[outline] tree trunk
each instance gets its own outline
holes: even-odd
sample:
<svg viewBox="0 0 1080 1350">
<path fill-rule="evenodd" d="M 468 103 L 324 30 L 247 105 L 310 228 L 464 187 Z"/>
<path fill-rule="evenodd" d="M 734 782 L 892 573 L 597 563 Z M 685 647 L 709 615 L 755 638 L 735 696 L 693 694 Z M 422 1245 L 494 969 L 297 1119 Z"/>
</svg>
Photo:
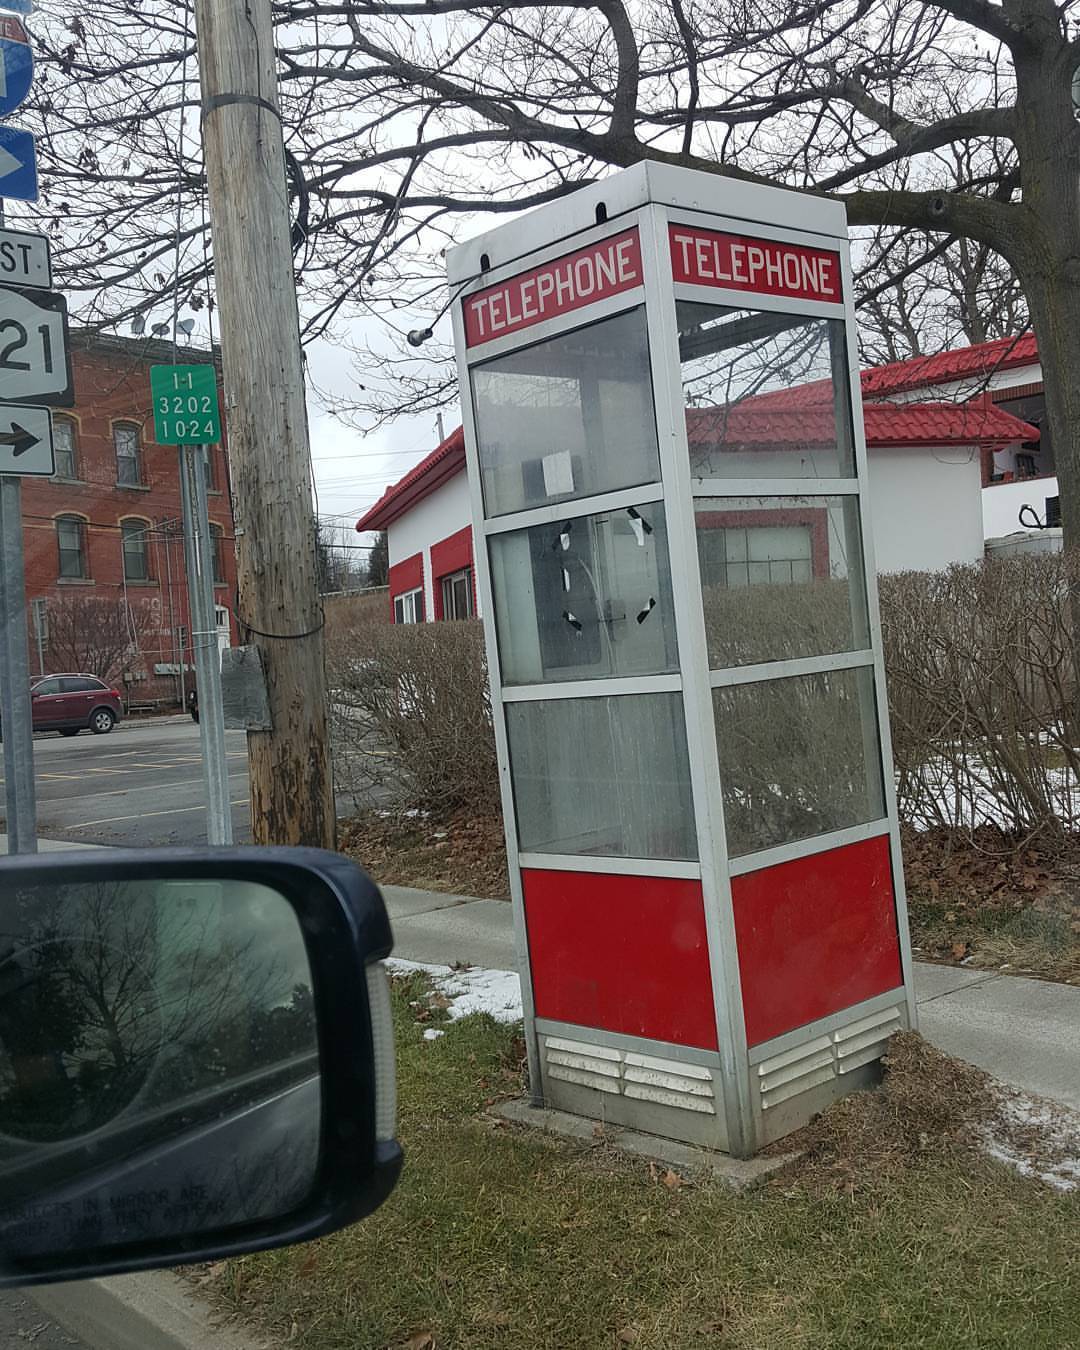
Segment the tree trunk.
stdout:
<svg viewBox="0 0 1080 1350">
<path fill-rule="evenodd" d="M 1072 259 L 1050 270 L 1044 281 L 1023 278 L 1039 349 L 1047 411 L 1054 434 L 1054 459 L 1058 479 L 1063 535 L 1069 581 L 1075 673 L 1080 680 L 1080 277 L 1070 276 L 1080 260 Z"/>
<path fill-rule="evenodd" d="M 1077 55 L 1063 39 L 1059 13 L 1049 0 L 1010 0 L 1005 9 L 1011 21 L 1025 32 L 1026 41 L 1013 50 L 1017 86 L 1015 144 L 1021 169 L 1024 223 L 1020 234 L 1003 253 L 1011 260 L 1026 294 L 1038 346 L 1048 416 L 1053 432 L 1073 630 L 1074 677 L 1080 676 L 1080 468 L 1080 138 L 1071 90 Z"/>
</svg>

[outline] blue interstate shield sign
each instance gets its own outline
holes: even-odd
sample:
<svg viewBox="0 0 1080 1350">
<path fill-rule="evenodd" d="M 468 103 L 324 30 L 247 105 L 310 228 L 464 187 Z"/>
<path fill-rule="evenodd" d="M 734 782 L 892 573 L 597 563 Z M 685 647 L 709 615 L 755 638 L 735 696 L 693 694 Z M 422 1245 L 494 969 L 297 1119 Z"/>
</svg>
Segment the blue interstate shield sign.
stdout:
<svg viewBox="0 0 1080 1350">
<path fill-rule="evenodd" d="M 31 87 L 33 72 L 33 57 L 28 35 L 20 19 L 13 15 L 0 13 L 0 118 L 9 115 L 25 100 Z"/>
</svg>

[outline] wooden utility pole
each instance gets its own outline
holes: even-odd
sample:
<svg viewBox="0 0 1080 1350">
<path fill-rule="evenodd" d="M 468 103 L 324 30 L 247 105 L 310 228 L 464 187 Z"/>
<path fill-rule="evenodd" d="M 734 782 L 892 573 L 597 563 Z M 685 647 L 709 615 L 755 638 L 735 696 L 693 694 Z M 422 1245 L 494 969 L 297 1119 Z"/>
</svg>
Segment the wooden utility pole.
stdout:
<svg viewBox="0 0 1080 1350">
<path fill-rule="evenodd" d="M 208 180 L 236 526 L 240 617 L 260 651 L 266 673 L 273 730 L 248 733 L 253 830 L 256 842 L 334 847 L 335 822 L 328 737 L 322 627 L 311 501 L 311 469 L 282 133 L 279 116 L 270 0 L 196 0 L 204 149 Z"/>
</svg>

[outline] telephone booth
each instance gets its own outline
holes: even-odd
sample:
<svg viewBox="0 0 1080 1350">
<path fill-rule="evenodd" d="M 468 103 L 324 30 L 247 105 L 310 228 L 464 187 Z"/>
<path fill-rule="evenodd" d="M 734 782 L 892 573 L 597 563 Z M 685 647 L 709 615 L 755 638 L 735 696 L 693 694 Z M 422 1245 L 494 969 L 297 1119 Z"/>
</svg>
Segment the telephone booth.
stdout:
<svg viewBox="0 0 1080 1350">
<path fill-rule="evenodd" d="M 889 1035 L 915 1020 L 870 531 L 846 222 L 838 203 L 651 163 L 634 167 L 455 248 L 448 259 L 474 521 L 476 571 L 484 617 L 534 1100 L 565 1111 L 745 1156 L 799 1126 L 836 1096 L 873 1081 Z"/>
</svg>

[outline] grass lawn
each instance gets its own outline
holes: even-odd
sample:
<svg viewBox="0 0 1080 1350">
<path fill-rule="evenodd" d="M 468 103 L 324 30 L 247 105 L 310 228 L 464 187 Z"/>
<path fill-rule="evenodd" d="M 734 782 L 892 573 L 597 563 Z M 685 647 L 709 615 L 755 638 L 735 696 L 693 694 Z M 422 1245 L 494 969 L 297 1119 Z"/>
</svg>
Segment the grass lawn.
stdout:
<svg viewBox="0 0 1080 1350">
<path fill-rule="evenodd" d="M 403 1178 L 387 1204 L 365 1223 L 307 1246 L 237 1259 L 194 1274 L 212 1300 L 298 1350 L 577 1350 L 730 1347 L 734 1350 L 868 1349 L 1080 1347 L 1080 1194 L 1057 1193 L 971 1151 L 953 1122 L 980 1089 L 938 1067 L 939 1079 L 913 1076 L 906 1095 L 898 1068 L 885 1089 L 834 1108 L 808 1136 L 808 1159 L 758 1190 L 743 1194 L 617 1155 L 599 1138 L 593 1147 L 558 1142 L 490 1120 L 484 1105 L 520 1090 L 521 1041 L 515 1031 L 478 1015 L 447 1026 L 444 1036 L 426 1041 L 411 1003 L 423 995 L 423 977 L 395 981 L 402 1138 L 408 1155 Z"/>
</svg>

